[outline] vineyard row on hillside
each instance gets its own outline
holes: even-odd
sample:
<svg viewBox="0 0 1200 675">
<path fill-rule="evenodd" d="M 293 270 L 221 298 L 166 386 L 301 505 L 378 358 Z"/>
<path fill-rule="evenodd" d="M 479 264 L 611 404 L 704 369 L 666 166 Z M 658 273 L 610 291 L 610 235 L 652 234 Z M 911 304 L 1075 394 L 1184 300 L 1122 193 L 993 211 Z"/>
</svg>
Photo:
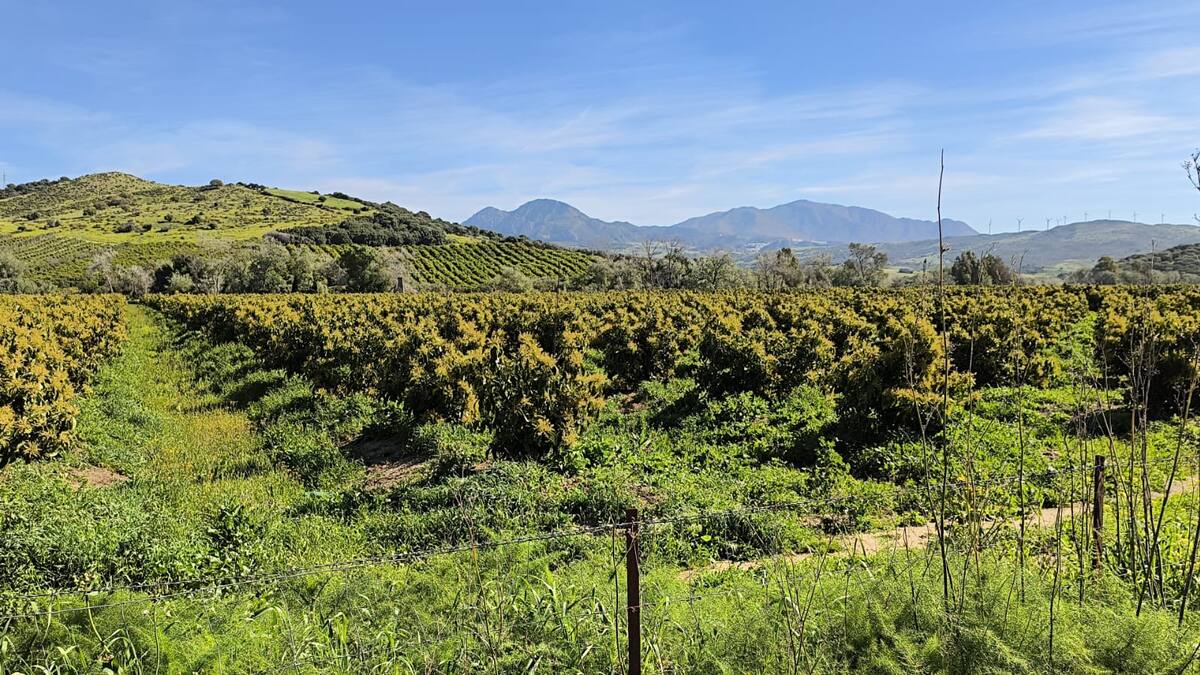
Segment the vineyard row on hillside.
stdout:
<svg viewBox="0 0 1200 675">
<path fill-rule="evenodd" d="M 512 268 L 533 279 L 549 278 L 564 281 L 580 276 L 595 256 L 576 250 L 546 247 L 527 242 L 479 241 L 480 242 L 406 246 L 399 249 L 414 281 L 421 285 L 461 289 L 480 288 L 493 280 L 506 268 Z M 336 258 L 357 245 L 349 244 L 307 244 L 308 250 Z"/>
<path fill-rule="evenodd" d="M 568 249 L 561 249 L 514 241 L 480 241 L 437 245 L 413 245 L 396 248 L 409 276 L 420 286 L 463 290 L 478 289 L 490 283 L 508 267 L 532 279 L 552 279 L 564 283 L 580 276 L 594 259 L 591 254 Z M 184 254 L 213 259 L 228 254 L 228 250 L 220 247 L 206 248 L 195 243 L 159 241 L 116 244 L 111 247 L 75 236 L 47 233 L 25 237 L 0 236 L 0 251 L 7 252 L 25 265 L 29 278 L 61 287 L 78 286 L 84 282 L 90 261 L 109 247 L 116 252 L 115 263 L 122 266 L 136 265 L 150 271 L 170 262 L 174 256 Z M 298 244 L 297 246 L 324 259 L 337 258 L 360 244 Z"/>
</svg>

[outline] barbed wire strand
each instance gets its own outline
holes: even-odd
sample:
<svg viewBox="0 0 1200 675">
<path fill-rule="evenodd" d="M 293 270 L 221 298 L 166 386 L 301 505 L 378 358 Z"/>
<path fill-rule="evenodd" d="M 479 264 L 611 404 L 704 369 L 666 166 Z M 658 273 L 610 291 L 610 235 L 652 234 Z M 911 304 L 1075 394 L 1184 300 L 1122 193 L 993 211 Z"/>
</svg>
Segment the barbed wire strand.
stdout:
<svg viewBox="0 0 1200 675">
<path fill-rule="evenodd" d="M 216 577 L 127 585 L 112 585 L 87 589 L 61 589 L 12 595 L 0 594 L 0 598 L 18 602 L 78 595 L 93 595 L 168 589 L 189 586 L 193 587 L 162 593 L 152 593 L 143 598 L 88 606 L 49 609 L 37 612 L 0 616 L 0 621 L 41 617 L 54 614 L 85 611 L 158 601 L 233 588 L 270 584 L 320 573 L 341 572 L 366 567 L 419 561 L 438 556 L 470 551 L 489 550 L 517 545 L 599 534 L 630 527 L 632 522 L 613 522 L 594 526 L 582 526 L 488 542 L 480 542 L 353 559 L 287 569 L 276 573 L 246 577 Z M 798 509 L 815 504 L 826 506 L 857 500 L 860 496 L 851 494 L 828 498 L 812 498 L 642 520 L 637 523 L 644 528 L 699 522 L 705 520 L 748 514 Z M 957 491 L 968 487 L 977 489 L 1017 483 L 1021 478 L 1009 476 L 985 481 L 960 481 L 946 485 L 949 491 Z M 1023 477 L 1027 483 L 1084 471 L 1093 471 L 1091 465 L 1051 470 Z M 1133 468 L 1147 468 L 1153 465 L 1171 462 L 1174 458 L 1161 458 L 1133 464 Z M 895 496 L 901 496 L 925 489 L 914 486 L 900 488 Z"/>
</svg>

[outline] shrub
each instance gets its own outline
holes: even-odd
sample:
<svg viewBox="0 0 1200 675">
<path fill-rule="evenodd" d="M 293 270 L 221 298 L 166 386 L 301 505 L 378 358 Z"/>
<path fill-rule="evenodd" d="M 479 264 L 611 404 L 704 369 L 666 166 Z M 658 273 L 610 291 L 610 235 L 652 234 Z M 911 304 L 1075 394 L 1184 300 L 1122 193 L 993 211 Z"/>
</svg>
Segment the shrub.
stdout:
<svg viewBox="0 0 1200 675">
<path fill-rule="evenodd" d="M 761 461 L 776 459 L 800 466 L 814 466 L 821 451 L 832 446 L 827 435 L 837 418 L 832 398 L 813 387 L 805 386 L 795 390 L 780 401 L 770 401 L 754 393 L 746 392 L 710 401 L 704 410 L 684 421 L 684 427 L 692 431 L 705 441 L 721 446 L 739 445 L 746 448 Z"/>
<path fill-rule="evenodd" d="M 461 425 L 442 423 L 432 423 L 423 425 L 414 430 L 411 447 L 418 456 L 427 459 L 432 463 L 435 475 L 459 475 L 474 471 L 489 458 L 494 436 L 488 432 L 473 430 Z"/>
</svg>

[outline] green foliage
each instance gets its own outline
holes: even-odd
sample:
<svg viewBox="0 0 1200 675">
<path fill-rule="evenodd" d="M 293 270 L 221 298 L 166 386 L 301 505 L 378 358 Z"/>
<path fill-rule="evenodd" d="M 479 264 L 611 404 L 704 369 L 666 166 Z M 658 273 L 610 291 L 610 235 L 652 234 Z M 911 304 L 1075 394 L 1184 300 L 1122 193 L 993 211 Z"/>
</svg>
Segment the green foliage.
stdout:
<svg viewBox="0 0 1200 675">
<path fill-rule="evenodd" d="M 384 246 L 399 246 L 419 244 L 434 245 L 445 243 L 447 232 L 464 233 L 463 228 L 447 221 L 433 218 L 424 212 L 414 213 L 390 203 L 378 205 L 369 216 L 355 216 L 335 224 L 292 228 L 275 236 L 286 243 L 323 245 L 356 244 L 375 247 Z M 317 199 L 323 205 L 326 201 L 325 197 L 321 196 Z"/>
<path fill-rule="evenodd" d="M 814 466 L 823 450 L 831 446 L 830 431 L 837 418 L 832 398 L 810 386 L 801 386 L 780 401 L 771 401 L 749 392 L 710 401 L 703 411 L 683 421 L 682 427 L 693 432 L 704 442 L 720 446 L 736 445 L 751 449 L 754 457 L 762 461 L 776 459 L 800 466 Z"/>
<path fill-rule="evenodd" d="M 533 289 L 533 282 L 520 271 L 512 267 L 504 267 L 500 271 L 488 284 L 487 289 L 500 292 L 511 292 L 516 293 L 529 291 Z"/>
<path fill-rule="evenodd" d="M 435 475 L 462 475 L 474 471 L 490 459 L 494 439 L 490 433 L 476 431 L 463 426 L 443 423 L 434 423 L 420 426 L 414 431 L 411 444 L 414 454 L 431 461 Z"/>
<path fill-rule="evenodd" d="M 1181 283 L 1194 284 L 1200 281 L 1200 245 L 1188 243 L 1148 253 L 1140 253 L 1125 257 L 1118 261 L 1108 256 L 1101 257 L 1091 269 L 1078 271 L 1069 276 L 1069 280 L 1076 283 L 1086 283 L 1108 285 L 1124 283 L 1132 284 L 1155 283 Z"/>
<path fill-rule="evenodd" d="M 1120 365 L 1150 336 L 1160 371 L 1176 386 L 1188 380 L 1194 292 L 1009 288 L 950 290 L 947 336 L 922 293 L 834 290 L 820 294 L 676 293 L 153 297 L 146 301 L 197 333 L 167 333 L 144 307 L 128 307 L 130 338 L 123 352 L 101 369 L 77 419 L 86 446 L 68 449 L 62 462 L 18 463 L 0 474 L 0 614 L 96 604 L 91 611 L 12 620 L 0 627 L 0 671 L 261 671 L 282 667 L 314 672 L 375 670 L 612 672 L 621 668 L 612 619 L 622 611 L 619 521 L 630 506 L 642 512 L 643 625 L 650 669 L 683 672 L 1175 672 L 1188 663 L 1197 620 L 1174 627 L 1197 503 L 1185 490 L 1163 510 L 1163 589 L 1135 613 L 1141 567 L 1127 565 L 1115 543 L 1101 573 L 1091 572 L 1083 502 L 1091 452 L 1110 452 L 1115 468 L 1146 457 L 1145 486 L 1160 494 L 1179 438 L 1189 472 L 1195 431 L 1153 420 L 1134 444 L 1103 424 L 1128 416 L 1128 388 Z M 146 596 L 123 592 L 20 601 L 21 590 L 198 580 L 211 576 L 273 575 L 311 565 L 312 574 L 121 607 L 102 606 Z M 952 606 L 945 605 L 937 548 L 924 524 L 938 513 L 936 485 L 945 479 Z M 911 420 L 940 406 L 944 336 L 951 352 L 950 404 L 945 417 L 920 427 Z M 1110 501 L 1141 493 L 1142 475 L 1112 474 Z M 323 564 L 369 556 L 389 561 L 337 573 Z M 1130 532 L 1126 500 L 1104 537 Z M 1012 516 L 1032 514 L 1020 545 Z M 111 482 L 85 478 L 87 469 L 119 473 Z M 457 552 L 410 559 L 405 554 L 449 548 Z M 1023 493 L 1011 482 L 1019 465 L 1026 473 Z M 1052 596 L 1055 614 L 1053 650 L 1047 632 Z M 516 538 L 534 540 L 493 550 L 491 544 Z M 873 531 L 915 522 L 906 533 Z M 576 534 L 539 541 L 555 529 Z"/>
<path fill-rule="evenodd" d="M 118 351 L 125 333 L 123 323 L 124 314 L 121 299 L 111 296 L 75 297 L 0 296 L 0 416 L 0 467 L 17 458 L 32 460 L 55 456 L 69 447 L 74 440 L 77 393 L 102 363 Z"/>
<path fill-rule="evenodd" d="M 0 250 L 0 293 L 13 293 L 21 291 L 23 278 L 26 270 L 25 264 L 8 251 Z"/>
<path fill-rule="evenodd" d="M 1016 275 L 1001 258 L 991 253 L 978 257 L 974 252 L 967 250 L 957 256 L 950 269 L 950 276 L 957 285 L 1004 285 L 1016 283 Z"/>
<path fill-rule="evenodd" d="M 387 259 L 376 250 L 367 248 L 351 248 L 338 259 L 345 272 L 345 285 L 348 290 L 355 292 L 375 292 L 396 290 L 403 273 L 398 267 L 398 263 Z"/>
<path fill-rule="evenodd" d="M 886 273 L 885 269 L 888 259 L 888 255 L 869 244 L 851 243 L 848 247 L 848 258 L 833 276 L 834 285 L 864 287 L 879 287 L 886 279 Z"/>
</svg>

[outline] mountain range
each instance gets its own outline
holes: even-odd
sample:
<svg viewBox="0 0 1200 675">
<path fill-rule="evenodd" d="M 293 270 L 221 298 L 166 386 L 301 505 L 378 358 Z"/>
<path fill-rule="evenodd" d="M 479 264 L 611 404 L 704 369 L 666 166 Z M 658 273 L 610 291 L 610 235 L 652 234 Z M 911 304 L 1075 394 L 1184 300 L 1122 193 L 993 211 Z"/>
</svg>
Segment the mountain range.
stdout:
<svg viewBox="0 0 1200 675">
<path fill-rule="evenodd" d="M 569 204 L 549 199 L 536 199 L 510 212 L 488 206 L 467 219 L 464 224 L 516 236 L 522 236 L 574 247 L 610 250 L 623 250 L 647 240 L 677 242 L 686 248 L 702 251 L 720 249 L 731 250 L 857 242 L 899 242 L 928 239 L 937 235 L 937 224 L 931 221 L 895 217 L 872 209 L 799 200 L 769 208 L 741 207 L 691 218 L 669 226 L 639 226 L 623 221 L 606 221 L 591 217 Z M 964 222 L 946 219 L 942 222 L 947 236 L 970 236 L 978 233 Z"/>
<path fill-rule="evenodd" d="M 947 237 L 944 244 L 949 248 L 948 258 L 952 259 L 963 251 L 972 251 L 979 255 L 991 253 L 1027 272 L 1061 272 L 1091 266 L 1102 256 L 1121 258 L 1154 249 L 1161 251 L 1171 247 L 1200 242 L 1200 227 L 1184 224 L 1149 224 L 1118 220 L 1094 220 L 1067 224 L 1044 230 Z M 925 260 L 936 264 L 938 243 L 935 238 L 921 241 L 884 243 L 878 247 L 888 254 L 891 263 L 918 268 Z M 841 251 L 831 249 L 827 252 L 835 255 Z"/>
<path fill-rule="evenodd" d="M 790 247 L 803 257 L 827 255 L 836 261 L 845 257 L 847 242 L 873 243 L 888 255 L 892 265 L 917 268 L 927 261 L 936 262 L 938 246 L 936 222 L 895 217 L 872 209 L 799 200 L 767 209 L 742 207 L 691 218 L 669 226 L 638 226 L 628 222 L 598 220 L 563 202 L 539 198 L 509 212 L 488 206 L 463 223 L 509 235 L 524 236 L 571 247 L 629 252 L 645 241 L 675 242 L 694 253 L 728 250 L 740 261 L 747 262 L 760 252 Z M 1072 223 L 1044 230 L 981 234 L 962 221 L 943 219 L 944 236 L 951 260 L 963 251 L 994 254 L 1028 272 L 1050 275 L 1091 266 L 1103 255 L 1118 258 L 1200 242 L 1200 227 L 1188 224 L 1148 224 L 1117 220 L 1097 220 Z"/>
<path fill-rule="evenodd" d="M 514 260 L 531 278 L 554 276 L 548 270 L 569 267 L 575 274 L 596 257 L 592 253 L 514 239 L 509 234 L 584 249 L 635 252 L 643 241 L 677 242 L 691 254 L 725 250 L 746 265 L 762 252 L 790 246 L 801 257 L 827 255 L 837 262 L 845 257 L 848 242 L 872 243 L 888 255 L 891 266 L 919 269 L 923 263 L 936 264 L 938 247 L 936 223 L 895 217 L 869 209 L 799 201 L 767 209 L 744 207 L 692 218 L 670 226 L 640 227 L 628 222 L 599 220 L 557 200 L 534 200 L 513 211 L 485 208 L 460 225 L 388 203 L 374 203 L 337 192 L 326 194 L 215 180 L 195 187 L 160 184 L 123 173 L 107 173 L 0 187 L 0 252 L 15 256 L 35 279 L 66 286 L 85 272 L 92 257 L 108 248 L 115 251 L 118 262 L 153 269 L 180 253 L 210 252 L 267 238 L 335 255 L 343 246 L 364 245 L 401 248 L 414 264 L 414 274 L 433 284 L 461 288 L 485 282 Z M 944 220 L 949 261 L 962 252 L 991 253 L 1049 280 L 1064 272 L 1091 267 L 1102 255 L 1119 259 L 1157 251 L 1156 269 L 1194 267 L 1195 251 L 1172 248 L 1200 242 L 1200 227 L 1190 224 L 1147 224 L 1116 220 L 1077 222 L 1045 230 L 980 235 L 960 221 Z M 452 261 L 473 259 L 466 267 Z M 468 280 L 466 268 L 479 272 Z"/>
</svg>

